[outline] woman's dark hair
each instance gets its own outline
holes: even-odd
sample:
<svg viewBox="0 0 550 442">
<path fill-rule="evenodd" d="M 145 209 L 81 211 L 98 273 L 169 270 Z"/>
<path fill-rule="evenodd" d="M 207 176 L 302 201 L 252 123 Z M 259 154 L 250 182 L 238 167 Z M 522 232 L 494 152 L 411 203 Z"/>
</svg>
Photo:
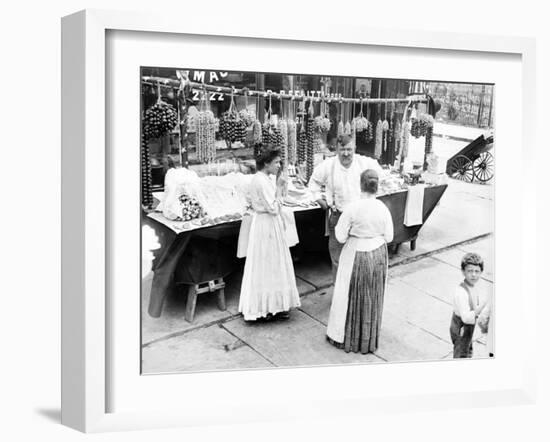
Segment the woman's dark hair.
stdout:
<svg viewBox="0 0 550 442">
<path fill-rule="evenodd" d="M 378 175 L 376 171 L 372 169 L 367 169 L 361 173 L 360 179 L 361 191 L 375 194 L 378 190 L 378 184 L 379 180 Z"/>
<path fill-rule="evenodd" d="M 475 253 L 468 253 L 462 258 L 461 265 L 461 270 L 465 270 L 466 266 L 469 265 L 479 266 L 481 271 L 483 272 L 484 268 L 484 264 L 483 260 L 479 254 Z"/>
<path fill-rule="evenodd" d="M 273 161 L 276 157 L 281 156 L 281 151 L 277 146 L 273 145 L 269 145 L 265 146 L 261 145 L 258 148 L 258 152 L 255 159 L 256 163 L 257 170 L 262 170 L 265 166 L 267 164 Z"/>
</svg>

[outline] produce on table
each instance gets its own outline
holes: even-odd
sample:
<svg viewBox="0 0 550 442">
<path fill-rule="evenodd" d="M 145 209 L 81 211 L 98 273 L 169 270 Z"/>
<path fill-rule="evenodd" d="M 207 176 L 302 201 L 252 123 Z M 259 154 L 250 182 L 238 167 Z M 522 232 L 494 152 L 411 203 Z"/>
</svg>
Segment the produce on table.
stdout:
<svg viewBox="0 0 550 442">
<path fill-rule="evenodd" d="M 181 216 L 182 220 L 187 221 L 203 217 L 205 213 L 203 208 L 197 199 L 192 197 L 185 193 L 183 193 L 179 198 L 181 206 Z"/>
</svg>

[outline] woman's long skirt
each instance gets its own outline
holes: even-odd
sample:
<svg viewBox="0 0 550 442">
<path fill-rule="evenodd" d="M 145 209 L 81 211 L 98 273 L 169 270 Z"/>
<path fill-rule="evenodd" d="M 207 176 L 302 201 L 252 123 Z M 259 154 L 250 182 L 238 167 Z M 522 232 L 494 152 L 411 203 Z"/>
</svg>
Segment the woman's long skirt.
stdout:
<svg viewBox="0 0 550 442">
<path fill-rule="evenodd" d="M 347 352 L 359 352 L 363 354 L 374 352 L 378 348 L 382 317 L 384 296 L 388 265 L 388 255 L 386 243 L 375 250 L 369 251 L 356 251 L 349 286 L 348 306 L 346 318 L 344 342 L 339 343 L 329 338 L 330 342 L 339 348 L 343 348 Z"/>
<path fill-rule="evenodd" d="M 243 315 L 245 320 L 255 320 L 271 314 L 288 311 L 301 305 L 294 272 L 293 264 L 284 227 L 284 222 L 281 216 L 264 213 L 256 213 L 252 216 L 246 254 L 246 258 L 242 282 L 239 304 L 239 310 Z"/>
</svg>

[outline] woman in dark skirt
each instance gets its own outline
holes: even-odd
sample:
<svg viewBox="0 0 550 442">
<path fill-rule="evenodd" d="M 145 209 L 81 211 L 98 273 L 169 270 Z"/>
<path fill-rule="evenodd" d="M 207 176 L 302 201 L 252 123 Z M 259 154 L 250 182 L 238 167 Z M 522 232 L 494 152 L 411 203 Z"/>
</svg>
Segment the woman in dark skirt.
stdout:
<svg viewBox="0 0 550 442">
<path fill-rule="evenodd" d="M 393 224 L 390 211 L 376 196 L 378 188 L 378 176 L 376 171 L 368 169 L 361 174 L 361 199 L 346 206 L 335 228 L 335 235 L 339 242 L 345 243 L 340 256 L 327 330 L 327 338 L 332 344 L 349 352 L 359 352 L 364 354 L 375 351 L 378 347 L 388 266 L 387 244 L 393 240 Z"/>
</svg>

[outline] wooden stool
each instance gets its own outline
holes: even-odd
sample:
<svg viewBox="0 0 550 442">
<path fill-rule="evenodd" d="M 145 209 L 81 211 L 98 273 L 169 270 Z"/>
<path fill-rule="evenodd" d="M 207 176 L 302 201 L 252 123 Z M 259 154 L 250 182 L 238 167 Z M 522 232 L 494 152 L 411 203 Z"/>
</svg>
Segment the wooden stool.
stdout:
<svg viewBox="0 0 550 442">
<path fill-rule="evenodd" d="M 222 278 L 217 278 L 206 282 L 202 282 L 198 284 L 190 285 L 188 290 L 188 294 L 185 314 L 185 318 L 188 322 L 192 322 L 194 318 L 195 308 L 196 307 L 197 295 L 203 293 L 217 292 L 217 305 L 220 310 L 225 311 L 226 309 L 224 289 L 225 287 L 225 283 Z"/>
</svg>

